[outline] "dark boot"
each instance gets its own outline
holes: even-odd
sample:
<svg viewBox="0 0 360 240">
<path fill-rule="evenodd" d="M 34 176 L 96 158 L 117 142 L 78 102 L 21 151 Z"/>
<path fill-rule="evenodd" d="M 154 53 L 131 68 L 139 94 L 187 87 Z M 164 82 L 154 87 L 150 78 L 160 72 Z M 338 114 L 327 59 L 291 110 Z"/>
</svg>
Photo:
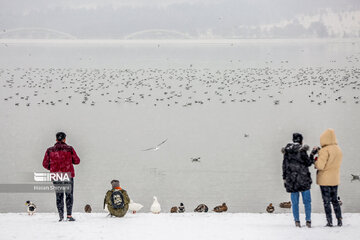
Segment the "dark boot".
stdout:
<svg viewBox="0 0 360 240">
<path fill-rule="evenodd" d="M 301 226 L 300 221 L 295 221 L 295 226 L 301 228 Z"/>
<path fill-rule="evenodd" d="M 327 220 L 326 228 L 327 227 L 333 227 L 332 221 L 331 220 Z"/>
<path fill-rule="evenodd" d="M 338 219 L 337 224 L 337 226 L 341 227 L 343 225 L 342 222 L 342 218 L 338 218 L 337 221 Z"/>
<path fill-rule="evenodd" d="M 62 216 L 60 216 L 59 221 L 59 222 L 63 221 L 64 217 Z"/>
<path fill-rule="evenodd" d="M 75 219 L 71 216 L 67 216 L 67 221 L 75 221 Z"/>
<path fill-rule="evenodd" d="M 306 221 L 306 226 L 309 228 L 311 228 L 311 221 Z"/>
</svg>

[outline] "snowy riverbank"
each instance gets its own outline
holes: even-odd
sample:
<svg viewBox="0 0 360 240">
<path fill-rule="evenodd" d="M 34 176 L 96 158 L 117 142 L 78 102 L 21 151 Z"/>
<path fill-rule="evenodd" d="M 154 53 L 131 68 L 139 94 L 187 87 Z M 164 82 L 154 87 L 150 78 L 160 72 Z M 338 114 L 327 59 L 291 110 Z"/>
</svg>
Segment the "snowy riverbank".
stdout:
<svg viewBox="0 0 360 240">
<path fill-rule="evenodd" d="M 309 229 L 305 227 L 299 229 L 294 227 L 291 214 L 276 214 L 232 213 L 218 214 L 213 213 L 203 214 L 188 213 L 184 214 L 165 214 L 155 215 L 147 213 L 140 213 L 135 215 L 129 214 L 124 218 L 108 218 L 106 213 L 95 213 L 91 214 L 77 213 L 73 215 L 77 220 L 76 222 L 57 222 L 57 213 L 38 213 L 33 216 L 16 213 L 0 213 L 1 239 L 106 239 L 162 239 L 204 239 L 208 240 L 215 239 L 298 239 L 351 239 L 360 234 L 360 214 L 344 214 L 344 227 L 324 228 L 325 223 L 324 214 L 312 214 L 313 228 Z"/>
</svg>

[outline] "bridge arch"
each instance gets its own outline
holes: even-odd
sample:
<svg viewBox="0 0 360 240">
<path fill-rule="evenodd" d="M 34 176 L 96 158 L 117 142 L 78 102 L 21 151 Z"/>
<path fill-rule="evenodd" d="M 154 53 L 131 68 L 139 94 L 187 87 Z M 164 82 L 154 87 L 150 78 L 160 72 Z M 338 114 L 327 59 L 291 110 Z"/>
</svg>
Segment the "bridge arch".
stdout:
<svg viewBox="0 0 360 240">
<path fill-rule="evenodd" d="M 172 36 L 175 38 L 179 38 L 183 39 L 184 38 L 188 39 L 191 38 L 188 34 L 181 32 L 172 30 L 160 29 L 148 29 L 146 30 L 138 31 L 130 34 L 124 37 L 124 39 L 139 39 L 139 37 L 149 35 L 151 36 L 152 35 L 154 36 L 153 39 L 171 39 L 171 35 Z M 145 38 L 148 39 L 150 38 Z"/>
<path fill-rule="evenodd" d="M 76 39 L 76 37 L 70 34 L 52 29 L 44 28 L 17 28 L 13 29 L 9 29 L 4 32 L 0 32 L 0 38 L 38 38 L 43 39 L 43 38 L 47 39 L 51 38 L 70 39 Z"/>
</svg>

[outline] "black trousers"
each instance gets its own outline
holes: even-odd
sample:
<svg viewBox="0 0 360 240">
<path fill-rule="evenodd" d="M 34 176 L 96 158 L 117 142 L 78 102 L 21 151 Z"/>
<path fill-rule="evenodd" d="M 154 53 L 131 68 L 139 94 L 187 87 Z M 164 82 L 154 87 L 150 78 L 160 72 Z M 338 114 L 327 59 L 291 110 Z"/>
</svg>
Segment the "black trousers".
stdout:
<svg viewBox="0 0 360 240">
<path fill-rule="evenodd" d="M 332 215 L 331 204 L 333 205 L 334 211 L 337 219 L 342 218 L 341 209 L 340 205 L 339 205 L 337 193 L 338 189 L 338 186 L 320 186 L 323 200 L 324 207 L 326 215 L 327 221 L 332 223 Z"/>
<path fill-rule="evenodd" d="M 53 183 L 55 188 L 56 198 L 56 203 L 58 211 L 60 218 L 63 218 L 64 214 L 64 195 L 65 193 L 67 215 L 72 215 L 73 199 L 73 193 L 74 181 L 72 177 L 69 182 L 55 181 Z"/>
</svg>

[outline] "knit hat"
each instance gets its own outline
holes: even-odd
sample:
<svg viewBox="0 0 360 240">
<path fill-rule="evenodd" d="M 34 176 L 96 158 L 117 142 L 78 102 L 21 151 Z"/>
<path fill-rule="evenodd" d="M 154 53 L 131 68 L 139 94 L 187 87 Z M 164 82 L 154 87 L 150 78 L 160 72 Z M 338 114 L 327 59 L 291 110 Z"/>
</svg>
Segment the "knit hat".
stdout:
<svg viewBox="0 0 360 240">
<path fill-rule="evenodd" d="M 119 187 L 120 187 L 120 185 L 119 180 L 112 180 L 111 182 L 112 188 Z"/>
<path fill-rule="evenodd" d="M 299 133 L 294 133 L 293 136 L 293 142 L 296 143 L 302 144 L 303 138 L 303 136 Z"/>
</svg>

